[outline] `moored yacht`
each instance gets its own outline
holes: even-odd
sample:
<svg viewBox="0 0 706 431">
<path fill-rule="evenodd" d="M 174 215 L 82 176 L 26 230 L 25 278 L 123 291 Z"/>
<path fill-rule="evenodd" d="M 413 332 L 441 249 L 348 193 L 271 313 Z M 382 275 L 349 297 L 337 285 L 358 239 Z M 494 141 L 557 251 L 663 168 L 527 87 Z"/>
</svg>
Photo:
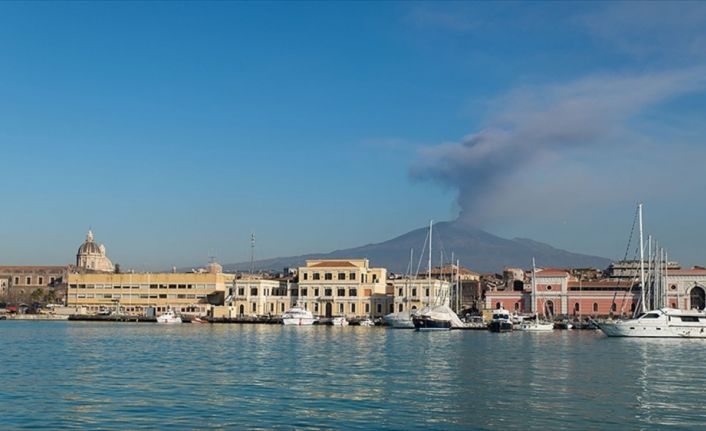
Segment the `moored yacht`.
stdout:
<svg viewBox="0 0 706 431">
<path fill-rule="evenodd" d="M 309 325 L 313 325 L 315 320 L 311 312 L 297 305 L 287 310 L 283 315 L 283 325 L 295 325 L 300 326 Z"/>
<path fill-rule="evenodd" d="M 450 330 L 452 326 L 451 316 L 443 310 L 437 310 L 430 307 L 426 307 L 417 314 L 411 317 L 415 328 L 417 331 L 427 331 Z"/>
<path fill-rule="evenodd" d="M 638 337 L 681 338 L 706 338 L 706 313 L 698 310 L 682 310 L 670 308 L 663 308 L 652 310 L 636 318 L 601 323 L 596 322 L 597 326 L 609 337 Z"/>
<path fill-rule="evenodd" d="M 348 320 L 344 317 L 338 316 L 340 317 L 334 317 L 331 322 L 332 325 L 335 326 L 348 326 L 349 324 Z"/>
<path fill-rule="evenodd" d="M 402 329 L 414 329 L 415 327 L 412 318 L 412 312 L 408 310 L 395 313 L 391 313 L 384 316 L 384 319 L 387 324 L 393 328 Z"/>
<path fill-rule="evenodd" d="M 487 328 L 492 332 L 511 332 L 513 329 L 513 324 L 510 313 L 509 311 L 503 308 L 500 308 L 493 310 L 492 319 Z"/>
<path fill-rule="evenodd" d="M 182 321 L 181 317 L 180 317 L 175 314 L 174 310 L 170 308 L 163 314 L 158 317 L 157 318 L 157 323 L 168 324 L 175 324 L 182 323 Z"/>
</svg>

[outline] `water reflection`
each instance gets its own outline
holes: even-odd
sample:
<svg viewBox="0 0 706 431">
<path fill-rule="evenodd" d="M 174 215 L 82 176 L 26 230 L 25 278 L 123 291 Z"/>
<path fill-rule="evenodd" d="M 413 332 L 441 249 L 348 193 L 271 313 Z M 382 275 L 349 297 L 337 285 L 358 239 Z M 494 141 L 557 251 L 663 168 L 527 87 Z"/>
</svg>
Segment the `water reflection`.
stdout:
<svg viewBox="0 0 706 431">
<path fill-rule="evenodd" d="M 378 328 L 289 327 L 257 325 L 185 325 L 111 324 L 72 322 L 1 322 L 0 335 L 5 342 L 3 386 L 10 389 L 0 392 L 0 408 L 4 412 L 3 425 L 9 428 L 78 429 L 232 428 L 415 429 L 653 429 L 698 427 L 706 421 L 700 402 L 705 378 L 699 359 L 704 344 L 696 340 L 646 340 L 610 339 L 589 331 L 495 334 L 471 331 L 428 333 Z"/>
</svg>

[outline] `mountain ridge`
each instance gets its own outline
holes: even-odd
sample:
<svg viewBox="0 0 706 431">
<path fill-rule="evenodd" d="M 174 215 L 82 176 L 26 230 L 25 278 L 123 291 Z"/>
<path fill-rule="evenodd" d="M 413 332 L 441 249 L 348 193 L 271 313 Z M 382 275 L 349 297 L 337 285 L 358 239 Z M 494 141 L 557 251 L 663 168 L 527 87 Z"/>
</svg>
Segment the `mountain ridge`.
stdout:
<svg viewBox="0 0 706 431">
<path fill-rule="evenodd" d="M 445 264 L 449 262 L 452 251 L 462 265 L 477 272 L 499 272 L 505 267 L 515 267 L 526 268 L 531 265 L 532 258 L 536 258 L 538 266 L 567 268 L 574 267 L 588 267 L 605 268 L 610 264 L 610 260 L 602 257 L 583 254 L 556 248 L 548 244 L 528 238 L 520 238 L 506 239 L 457 221 L 447 221 L 434 224 L 432 260 L 434 265 L 438 265 L 443 249 Z M 409 266 L 410 248 L 415 250 L 414 265 L 426 269 L 426 258 L 420 265 L 418 252 L 425 243 L 429 229 L 425 227 L 413 230 L 388 240 L 345 249 L 340 249 L 323 253 L 310 253 L 297 256 L 279 257 L 258 260 L 253 263 L 256 270 L 281 270 L 286 267 L 304 266 L 306 259 L 323 259 L 368 258 L 372 267 L 384 267 L 395 273 L 406 273 Z M 250 261 L 222 265 L 226 271 L 242 271 L 250 269 Z"/>
</svg>

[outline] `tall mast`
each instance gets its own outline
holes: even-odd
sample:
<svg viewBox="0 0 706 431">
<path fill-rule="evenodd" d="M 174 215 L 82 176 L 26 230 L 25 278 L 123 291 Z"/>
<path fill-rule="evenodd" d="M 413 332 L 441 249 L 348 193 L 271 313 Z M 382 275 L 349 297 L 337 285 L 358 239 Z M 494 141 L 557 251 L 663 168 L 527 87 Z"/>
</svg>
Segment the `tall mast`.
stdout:
<svg viewBox="0 0 706 431">
<path fill-rule="evenodd" d="M 251 234 L 251 244 L 250 265 L 250 273 L 252 274 L 254 273 L 254 269 L 255 249 L 255 236 L 254 232 L 252 233 Z"/>
<path fill-rule="evenodd" d="M 532 268 L 532 308 L 534 312 L 535 316 L 535 321 L 536 321 L 538 313 L 537 314 L 536 295 L 536 268 L 535 259 L 533 256 L 532 263 L 533 267 Z"/>
<path fill-rule="evenodd" d="M 644 249 L 643 226 L 643 216 L 642 211 L 643 205 L 641 202 L 638 206 L 639 218 L 639 225 L 640 247 L 640 270 L 641 292 L 641 305 L 643 313 L 647 311 L 645 302 L 646 298 L 645 285 L 644 260 Z"/>
<path fill-rule="evenodd" d="M 428 262 L 428 282 L 429 294 L 427 295 L 427 299 L 429 302 L 429 297 L 431 294 L 431 287 L 432 283 L 431 280 L 432 258 L 432 230 L 433 220 L 430 220 L 429 229 Z"/>
</svg>

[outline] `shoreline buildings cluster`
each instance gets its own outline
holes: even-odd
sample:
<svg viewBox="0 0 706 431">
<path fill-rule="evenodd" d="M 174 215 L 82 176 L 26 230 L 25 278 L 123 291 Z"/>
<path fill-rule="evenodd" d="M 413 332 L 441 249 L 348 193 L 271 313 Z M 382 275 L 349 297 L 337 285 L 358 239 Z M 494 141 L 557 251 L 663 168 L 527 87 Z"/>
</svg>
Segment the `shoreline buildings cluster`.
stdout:
<svg viewBox="0 0 706 431">
<path fill-rule="evenodd" d="M 288 309 L 297 304 L 319 317 L 344 316 L 350 318 L 381 317 L 389 313 L 416 310 L 430 304 L 448 305 L 459 314 L 481 312 L 502 307 L 519 314 L 539 313 L 552 316 L 595 317 L 631 315 L 640 300 L 641 289 L 634 276 L 636 263 L 631 261 L 614 263 L 605 271 L 594 269 L 538 269 L 536 273 L 536 301 L 531 301 L 531 272 L 517 268 L 506 268 L 502 274 L 481 274 L 455 266 L 433 268 L 430 277 L 402 277 L 389 274 L 387 269 L 371 266 L 369 260 L 360 258 L 343 259 L 307 260 L 303 266 L 286 270 L 281 274 L 224 273 L 219 263 L 211 262 L 203 269 L 191 272 L 145 273 L 123 272 L 107 258 L 105 246 L 96 242 L 90 230 L 76 255 L 76 265 L 60 266 L 0 266 L 0 302 L 15 303 L 20 301 L 59 302 L 82 313 L 95 313 L 109 309 L 132 315 L 159 313 L 172 309 L 180 313 L 217 318 L 234 318 L 246 316 L 280 316 Z M 665 279 L 667 304 L 672 308 L 703 309 L 706 305 L 706 268 L 683 269 L 671 261 Z"/>
</svg>

